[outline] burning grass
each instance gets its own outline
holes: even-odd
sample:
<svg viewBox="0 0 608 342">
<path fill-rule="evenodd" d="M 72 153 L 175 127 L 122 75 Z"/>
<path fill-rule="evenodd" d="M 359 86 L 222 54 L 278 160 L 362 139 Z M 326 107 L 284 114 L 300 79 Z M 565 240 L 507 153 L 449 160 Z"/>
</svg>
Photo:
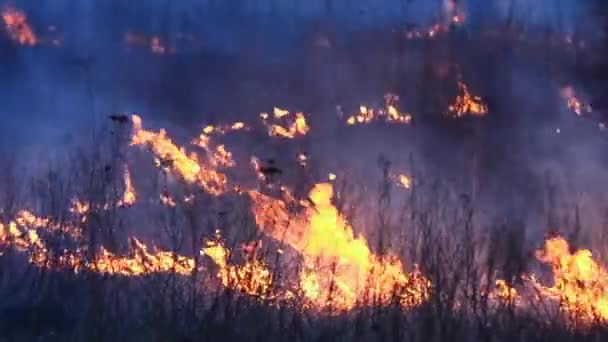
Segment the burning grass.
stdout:
<svg viewBox="0 0 608 342">
<path fill-rule="evenodd" d="M 443 309 L 473 320 L 483 311 L 485 320 L 499 319 L 504 309 L 523 318 L 538 307 L 557 307 L 556 315 L 567 322 L 573 333 L 584 333 L 603 326 L 608 318 L 606 272 L 587 249 L 571 252 L 566 240 L 561 237 L 547 239 L 545 248 L 537 252 L 538 261 L 550 266 L 554 281 L 545 286 L 533 273 L 516 274 L 516 279 L 503 280 L 490 271 L 483 271 L 463 254 L 461 247 L 473 251 L 481 246 L 471 244 L 474 239 L 467 222 L 459 241 L 436 240 L 444 233 L 420 230 L 422 247 L 433 241 L 440 241 L 439 252 L 421 258 L 421 265 L 405 265 L 401 256 L 389 250 L 375 251 L 366 237 L 356 231 L 335 205 L 336 194 L 333 183 L 316 183 L 305 198 L 298 198 L 284 185 L 274 192 L 275 182 L 266 183 L 259 189 L 230 189 L 227 177 L 219 170 L 237 165 L 225 148 L 210 141 L 213 135 L 221 136 L 232 130 L 239 131 L 247 127 L 241 123 L 206 127 L 200 137 L 191 142 L 205 153 L 204 158 L 185 152 L 186 148 L 176 145 L 164 130 L 157 132 L 143 130 L 141 117 L 132 116 L 131 146 L 147 147 L 163 173 L 178 182 L 202 191 L 202 196 L 187 196 L 180 204 L 164 191 L 160 194 L 164 210 L 187 213 L 204 196 L 207 203 L 217 202 L 221 196 L 235 196 L 248 199 L 259 237 L 243 244 L 241 249 L 228 246 L 219 229 L 211 236 L 193 237 L 193 254 L 151 246 L 132 235 L 123 253 L 114 252 L 105 245 L 91 245 L 91 224 L 102 212 L 112 216 L 116 210 L 135 210 L 142 197 L 137 192 L 128 167 L 123 166 L 121 191 L 113 205 L 101 205 L 73 200 L 68 216 L 62 221 L 37 216 L 29 211 L 22 211 L 12 220 L 0 224 L 0 247 L 4 255 L 18 253 L 26 255 L 31 265 L 43 270 L 142 279 L 153 276 L 178 276 L 185 285 L 190 278 L 198 296 L 209 298 L 215 281 L 221 290 L 277 310 L 291 310 L 290 315 L 318 315 L 332 317 L 358 315 L 369 310 L 397 310 L 402 315 L 416 315 L 427 308 Z M 407 175 L 385 172 L 391 184 L 411 190 L 418 186 Z M 457 278 L 445 266 L 466 261 L 468 272 Z M 539 324 L 554 324 L 552 320 L 540 319 Z M 209 179 L 222 179 L 214 187 Z M 265 181 L 267 175 L 260 171 L 258 177 Z M 273 241 L 263 251 L 263 241 Z M 285 110 L 278 118 L 290 115 Z M 64 242 L 57 246 L 57 236 Z M 298 157 L 293 166 L 303 161 Z"/>
</svg>

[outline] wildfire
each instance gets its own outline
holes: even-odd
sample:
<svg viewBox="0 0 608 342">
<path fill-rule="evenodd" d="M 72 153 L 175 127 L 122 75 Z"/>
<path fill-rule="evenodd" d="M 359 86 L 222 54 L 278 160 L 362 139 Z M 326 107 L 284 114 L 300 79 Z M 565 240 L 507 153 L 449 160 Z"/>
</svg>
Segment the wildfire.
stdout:
<svg viewBox="0 0 608 342">
<path fill-rule="evenodd" d="M 267 298 L 272 285 L 272 274 L 269 268 L 264 263 L 254 256 L 247 262 L 243 265 L 231 265 L 227 262 L 232 252 L 223 245 L 219 232 L 216 232 L 216 239 L 207 241 L 206 246 L 200 253 L 210 257 L 218 267 L 219 271 L 217 275 L 225 287 L 237 290 L 252 296 L 256 296 L 262 298 Z"/>
<path fill-rule="evenodd" d="M 285 273 L 288 286 L 277 280 L 269 264 L 257 255 L 262 241 L 255 241 L 242 246 L 244 262 L 237 264 L 231 261 L 234 252 L 226 246 L 217 230 L 214 239 L 206 240 L 199 254 L 210 258 L 218 268 L 217 277 L 222 286 L 271 303 L 297 299 L 305 308 L 323 312 L 338 313 L 348 311 L 360 306 L 397 304 L 406 309 L 418 306 L 430 299 L 432 283 L 416 268 L 407 273 L 402 262 L 393 252 L 379 255 L 373 253 L 365 237 L 355 233 L 352 226 L 333 204 L 334 189 L 331 181 L 338 179 L 335 173 L 329 173 L 329 183 L 315 184 L 305 200 L 300 200 L 284 186 L 273 187 L 277 198 L 252 190 L 238 190 L 238 194 L 247 194 L 252 202 L 252 210 L 258 229 L 267 236 L 280 242 L 276 257 L 286 258 L 295 253 L 299 258 L 288 259 L 290 266 L 295 266 L 296 274 Z M 21 211 L 7 224 L 0 222 L 0 253 L 9 249 L 26 254 L 31 264 L 37 267 L 136 277 L 156 273 L 172 273 L 187 276 L 198 270 L 195 258 L 149 246 L 131 236 L 129 249 L 122 255 L 101 246 L 92 252 L 83 243 L 83 230 L 71 221 L 85 223 L 91 211 L 102 208 L 74 199 L 67 222 L 56 222 L 50 218 L 37 216 L 28 210 Z M 515 303 L 519 307 L 531 292 L 523 292 L 531 287 L 541 299 L 551 299 L 572 321 L 587 324 L 608 321 L 608 271 L 594 260 L 590 250 L 571 251 L 566 239 L 556 237 L 546 241 L 545 247 L 536 254 L 539 261 L 550 266 L 553 273 L 553 284 L 545 287 L 532 276 L 524 276 L 521 292 L 505 280 L 497 280 L 488 296 L 494 303 Z M 206 157 L 202 160 L 195 154 L 187 155 L 184 149 L 173 143 L 164 130 L 154 132 L 143 129 L 141 119 L 134 114 L 131 145 L 149 147 L 157 159 L 158 166 L 173 171 L 187 183 L 193 184 L 216 196 L 226 191 L 227 177 L 216 169 L 235 165 L 232 155 L 221 145 L 214 145 L 211 140 L 213 136 L 248 128 L 242 123 L 205 127 L 193 143 L 204 151 Z M 137 197 L 129 168 L 124 165 L 124 192 L 119 200 L 103 206 L 104 211 L 119 206 L 128 207 L 135 203 Z M 49 248 L 47 237 L 60 234 L 78 247 L 59 251 Z M 253 156 L 251 162 L 262 181 L 275 167 L 272 160 L 266 167 Z M 409 190 L 413 184 L 412 178 L 404 174 L 390 174 L 391 180 L 401 187 Z M 176 202 L 165 189 L 160 195 L 160 202 L 167 207 L 176 207 Z M 402 116 L 390 113 L 396 98 L 388 98 L 385 120 L 390 121 Z M 289 112 L 275 108 L 274 120 L 288 120 L 293 117 Z M 300 153 L 295 156 L 300 165 L 305 166 L 308 160 L 307 154 Z M 194 199 L 193 195 L 184 196 L 183 203 L 189 203 Z M 472 98 L 463 84 L 464 98 Z M 296 124 L 295 132 L 301 132 Z"/>
<path fill-rule="evenodd" d="M 273 119 L 276 121 L 284 121 L 283 125 L 277 123 L 273 124 L 268 122 L 270 117 L 269 113 L 261 113 L 260 117 L 267 128 L 270 136 L 280 137 L 284 138 L 293 139 L 297 137 L 306 135 L 310 129 L 303 113 L 299 112 L 292 115 L 288 111 L 275 107 L 273 111 Z"/>
<path fill-rule="evenodd" d="M 27 22 L 27 18 L 25 13 L 9 7 L 2 12 L 2 18 L 5 24 L 6 29 L 11 39 L 17 42 L 22 45 L 33 46 L 37 44 L 38 40 L 34 32 Z"/>
<path fill-rule="evenodd" d="M 129 252 L 130 256 L 119 256 L 109 251 L 102 246 L 92 259 L 88 259 L 85 254 L 86 248 L 78 248 L 74 250 L 64 250 L 59 254 L 54 254 L 39 235 L 39 231 L 55 232 L 64 231 L 68 233 L 74 238 L 80 238 L 81 230 L 67 225 L 63 227 L 53 223 L 49 219 L 36 217 L 30 212 L 22 211 L 15 220 L 5 225 L 0 222 L 0 247 L 13 249 L 20 252 L 28 253 L 30 261 L 34 266 L 48 268 L 50 267 L 68 269 L 74 272 L 80 272 L 86 270 L 99 273 L 132 276 L 136 276 L 153 273 L 172 272 L 185 275 L 190 274 L 194 268 L 194 260 L 171 252 L 158 250 L 154 252 L 149 252 L 147 246 L 137 239 L 132 238 L 132 247 Z"/>
<path fill-rule="evenodd" d="M 412 179 L 406 175 L 402 174 L 400 174 L 393 178 L 395 178 L 395 180 L 399 186 L 404 188 L 406 189 L 410 189 L 412 185 Z"/>
<path fill-rule="evenodd" d="M 582 103 L 576 96 L 573 88 L 569 86 L 562 89 L 561 93 L 562 97 L 566 100 L 568 109 L 580 116 L 584 113 L 589 113 L 593 111 L 591 105 Z"/>
<path fill-rule="evenodd" d="M 391 255 L 380 257 L 371 252 L 365 239 L 361 236 L 356 236 L 350 226 L 331 203 L 333 188 L 331 184 L 324 183 L 315 185 L 308 197 L 315 206 L 305 206 L 304 214 L 296 218 L 290 217 L 286 202 L 274 199 L 256 192 L 249 192 L 254 202 L 254 214 L 259 227 L 266 234 L 292 247 L 303 256 L 304 268 L 300 274 L 299 285 L 304 296 L 317 308 L 332 308 L 339 311 L 350 310 L 357 305 L 374 303 L 382 305 L 387 305 L 396 299 L 404 308 L 421 304 L 427 298 L 428 281 L 416 271 L 410 274 L 405 273 L 399 259 Z"/>
<path fill-rule="evenodd" d="M 600 321 L 604 322 L 608 320 L 608 273 L 605 268 L 598 264 L 593 260 L 591 251 L 584 249 L 571 253 L 568 242 L 561 237 L 556 237 L 546 241 L 544 249 L 537 251 L 537 257 L 539 261 L 549 264 L 553 272 L 554 283 L 552 287 L 541 287 L 542 293 L 558 301 L 562 310 L 577 322 L 591 323 Z"/>
<path fill-rule="evenodd" d="M 399 97 L 393 94 L 387 94 L 385 97 L 385 108 L 377 109 L 370 108 L 366 106 L 360 106 L 358 114 L 348 117 L 346 121 L 348 125 L 356 125 L 367 124 L 379 120 L 383 120 L 390 123 L 409 124 L 412 119 L 412 115 L 405 113 L 400 113 L 396 107 Z"/>
<path fill-rule="evenodd" d="M 116 204 L 122 207 L 131 206 L 135 204 L 136 200 L 136 193 L 134 188 L 132 184 L 131 175 L 129 168 L 125 164 L 124 175 L 124 179 L 125 189 L 121 200 Z"/>
<path fill-rule="evenodd" d="M 194 269 L 195 263 L 193 259 L 167 251 L 157 250 L 154 252 L 149 252 L 147 246 L 136 238 L 132 238 L 132 247 L 130 252 L 131 256 L 128 257 L 120 256 L 110 252 L 102 247 L 95 260 L 87 265 L 87 269 L 100 273 L 130 276 L 137 276 L 146 274 L 171 272 L 183 275 L 190 275 Z"/>
<path fill-rule="evenodd" d="M 462 117 L 468 114 L 475 116 L 484 116 L 488 111 L 488 107 L 479 96 L 473 96 L 470 92 L 466 84 L 462 82 L 459 82 L 458 85 L 461 94 L 456 97 L 455 103 L 449 106 L 449 112 L 455 117 Z"/>
<path fill-rule="evenodd" d="M 132 145 L 144 145 L 149 146 L 157 157 L 157 165 L 160 167 L 173 170 L 182 177 L 184 181 L 199 185 L 207 192 L 213 195 L 222 195 L 226 190 L 226 186 L 227 180 L 224 174 L 216 170 L 217 164 L 222 164 L 215 159 L 222 158 L 215 154 L 209 159 L 213 161 L 207 165 L 200 161 L 197 155 L 193 153 L 187 155 L 184 149 L 175 145 L 167 135 L 165 130 L 161 129 L 158 133 L 142 129 L 142 125 L 141 118 L 134 114 L 132 118 L 133 126 Z M 208 149 L 208 139 L 205 144 L 198 144 Z M 216 151 L 219 155 L 222 149 Z"/>
</svg>

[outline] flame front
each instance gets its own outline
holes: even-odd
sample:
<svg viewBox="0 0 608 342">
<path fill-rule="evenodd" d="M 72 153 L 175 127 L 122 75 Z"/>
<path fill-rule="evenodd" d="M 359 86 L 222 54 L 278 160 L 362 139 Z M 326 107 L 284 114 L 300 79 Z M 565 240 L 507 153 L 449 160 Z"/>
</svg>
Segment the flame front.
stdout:
<svg viewBox="0 0 608 342">
<path fill-rule="evenodd" d="M 157 157 L 157 165 L 161 167 L 173 170 L 186 182 L 197 184 L 210 194 L 215 195 L 220 195 L 226 191 L 227 180 L 225 175 L 217 170 L 213 165 L 206 165 L 199 161 L 198 156 L 194 153 L 187 155 L 184 149 L 177 146 L 172 141 L 167 135 L 165 130 L 161 129 L 158 133 L 142 129 L 142 123 L 139 116 L 133 114 L 132 118 L 134 130 L 131 143 L 133 145 L 145 145 L 149 146 Z M 203 146 L 209 146 L 207 141 Z"/>
<path fill-rule="evenodd" d="M 250 193 L 254 203 L 254 213 L 258 224 L 264 233 L 292 247 L 302 255 L 305 266 L 300 274 L 300 287 L 306 298 L 319 308 L 333 308 L 339 310 L 349 310 L 360 304 L 374 304 L 386 305 L 395 300 L 405 307 L 415 306 L 423 302 L 427 297 L 428 281 L 417 272 L 406 274 L 401 263 L 397 257 L 391 255 L 380 257 L 373 254 L 364 238 L 355 235 L 351 227 L 332 204 L 333 188 L 331 184 L 324 183 L 315 185 L 308 197 L 314 205 L 306 207 L 302 216 L 294 218 L 289 215 L 286 203 L 256 192 Z"/>
<path fill-rule="evenodd" d="M 567 241 L 561 237 L 556 237 L 546 241 L 544 249 L 537 252 L 537 258 L 542 262 L 549 264 L 553 270 L 554 285 L 548 288 L 542 287 L 542 293 L 549 297 L 557 299 L 562 309 L 574 320 L 589 323 L 600 321 L 605 323 L 608 319 L 608 274 L 604 268 L 593 260 L 591 251 L 584 249 L 571 253 L 570 248 Z"/>
</svg>

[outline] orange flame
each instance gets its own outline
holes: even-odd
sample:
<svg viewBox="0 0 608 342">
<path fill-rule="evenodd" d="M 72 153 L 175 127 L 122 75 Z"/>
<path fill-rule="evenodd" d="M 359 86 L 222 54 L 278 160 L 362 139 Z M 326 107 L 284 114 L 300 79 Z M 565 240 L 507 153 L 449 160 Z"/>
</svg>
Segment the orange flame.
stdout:
<svg viewBox="0 0 608 342">
<path fill-rule="evenodd" d="M 404 174 L 400 174 L 395 177 L 394 177 L 398 185 L 406 189 L 410 189 L 412 185 L 412 179 L 408 176 Z"/>
<path fill-rule="evenodd" d="M 359 109 L 359 113 L 351 116 L 347 118 L 346 123 L 351 126 L 354 125 L 367 124 L 377 120 L 383 120 L 390 123 L 409 124 L 413 117 L 407 113 L 400 113 L 396 107 L 399 97 L 393 94 L 386 94 L 385 99 L 386 104 L 385 108 L 376 110 L 362 105 Z"/>
<path fill-rule="evenodd" d="M 402 306 L 409 307 L 422 303 L 427 298 L 428 281 L 417 272 L 406 274 L 399 259 L 391 255 L 380 257 L 373 254 L 369 248 L 366 240 L 361 236 L 356 236 L 350 226 L 331 203 L 333 188 L 331 184 L 324 183 L 316 185 L 308 196 L 315 207 L 306 207 L 303 217 L 292 218 L 288 213 L 286 203 L 256 192 L 249 192 L 254 202 L 254 214 L 259 227 L 266 234 L 289 245 L 300 253 L 304 259 L 305 266 L 300 275 L 300 287 L 306 298 L 319 308 L 333 308 L 339 310 L 349 310 L 360 304 L 369 304 L 373 301 L 377 304 L 385 305 L 396 299 Z"/>
<path fill-rule="evenodd" d="M 16 249 L 16 251 L 28 253 L 32 264 L 38 267 L 55 267 L 66 268 L 76 272 L 87 270 L 100 273 L 133 276 L 153 273 L 170 272 L 186 275 L 191 273 L 194 268 L 194 259 L 159 250 L 153 253 L 149 252 L 147 246 L 135 238 L 132 239 L 133 244 L 128 257 L 119 256 L 109 251 L 102 246 L 92 260 L 87 259 L 84 252 L 86 248 L 79 248 L 74 251 L 65 250 L 59 255 L 53 255 L 39 235 L 38 230 L 44 230 L 54 232 L 58 231 L 60 226 L 51 222 L 49 219 L 36 217 L 29 212 L 22 211 L 15 220 L 6 225 L 0 223 L 0 247 Z M 68 226 L 64 226 L 66 231 L 76 238 L 80 238 L 80 229 Z"/>
<path fill-rule="evenodd" d="M 228 262 L 231 252 L 222 244 L 220 235 L 216 231 L 216 239 L 207 241 L 206 246 L 200 253 L 210 257 L 219 268 L 218 277 L 225 287 L 237 290 L 249 295 L 263 298 L 267 297 L 272 285 L 272 274 L 268 267 L 263 262 L 256 258 L 240 266 L 230 265 Z"/>
<path fill-rule="evenodd" d="M 37 44 L 38 40 L 32 29 L 27 22 L 25 13 L 9 7 L 2 12 L 2 18 L 5 24 L 6 29 L 12 40 L 17 42 L 22 45 L 33 46 Z"/>
<path fill-rule="evenodd" d="M 206 165 L 199 161 L 198 156 L 194 153 L 187 155 L 184 149 L 177 146 L 172 141 L 167 135 L 165 130 L 161 129 L 158 133 L 142 129 L 142 122 L 140 116 L 132 115 L 133 126 L 132 145 L 145 145 L 149 146 L 157 157 L 157 165 L 175 171 L 185 182 L 196 184 L 200 186 L 207 192 L 213 195 L 222 195 L 226 190 L 226 186 L 227 180 L 225 175 L 215 169 L 219 165 L 225 164 L 219 160 L 223 157 L 218 157 L 224 149 L 218 149 L 217 154 L 211 157 L 211 165 Z M 207 142 L 199 145 L 208 148 L 208 139 Z M 205 135 L 205 139 L 209 138 Z"/>
<path fill-rule="evenodd" d="M 468 114 L 475 116 L 484 116 L 488 111 L 487 105 L 483 101 L 480 96 L 473 96 L 468 89 L 468 87 L 462 82 L 457 83 L 461 93 L 461 95 L 456 96 L 455 103 L 449 106 L 449 110 L 451 114 L 455 117 L 462 117 Z"/>
<path fill-rule="evenodd" d="M 275 124 L 270 124 L 268 121 L 269 117 L 268 113 L 261 113 L 260 117 L 267 128 L 270 136 L 292 139 L 297 137 L 306 135 L 310 129 L 303 113 L 299 112 L 291 115 L 288 111 L 275 107 L 273 111 L 274 116 L 274 120 L 280 120 L 285 122 L 285 125 Z"/>
<path fill-rule="evenodd" d="M 592 107 L 588 104 L 584 104 L 576 97 L 574 89 L 569 86 L 562 89 L 561 92 L 562 97 L 567 101 L 567 105 L 568 109 L 575 113 L 579 116 L 585 113 L 589 113 L 593 111 Z"/>
<path fill-rule="evenodd" d="M 567 241 L 561 237 L 556 237 L 546 241 L 544 249 L 537 251 L 537 257 L 540 261 L 551 265 L 553 271 L 554 285 L 549 288 L 542 288 L 543 294 L 558 300 L 561 308 L 572 318 L 585 323 L 590 323 L 600 321 L 604 322 L 608 320 L 608 272 L 593 260 L 591 251 L 584 249 L 571 253 L 570 248 Z"/>
<path fill-rule="evenodd" d="M 131 175 L 129 168 L 125 164 L 124 177 L 125 189 L 121 200 L 116 204 L 119 206 L 131 206 L 135 204 L 136 200 L 136 193 L 134 188 L 132 184 Z"/>
</svg>

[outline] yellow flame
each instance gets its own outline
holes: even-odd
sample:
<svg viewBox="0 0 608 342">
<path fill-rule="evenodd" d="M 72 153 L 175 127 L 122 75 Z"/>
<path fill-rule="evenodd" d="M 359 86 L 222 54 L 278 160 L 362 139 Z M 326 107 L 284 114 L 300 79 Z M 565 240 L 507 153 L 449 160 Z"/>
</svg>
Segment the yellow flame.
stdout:
<svg viewBox="0 0 608 342">
<path fill-rule="evenodd" d="M 544 249 L 537 251 L 537 257 L 540 261 L 551 265 L 553 271 L 554 285 L 549 288 L 543 288 L 543 293 L 558 300 L 562 309 L 575 320 L 590 323 L 600 321 L 604 322 L 608 320 L 608 274 L 604 268 L 593 260 L 591 251 L 584 249 L 571 253 L 568 242 L 561 237 L 556 237 L 546 241 Z"/>
<path fill-rule="evenodd" d="M 129 168 L 125 165 L 124 171 L 124 175 L 123 175 L 125 187 L 122 198 L 117 204 L 119 206 L 131 206 L 135 204 L 136 200 L 136 193 L 134 188 L 132 184 L 131 175 Z"/>
<path fill-rule="evenodd" d="M 408 176 L 404 174 L 401 174 L 396 177 L 397 184 L 402 187 L 406 189 L 410 189 L 412 184 L 412 179 Z"/>
<path fill-rule="evenodd" d="M 266 298 L 272 285 L 272 274 L 267 265 L 255 257 L 251 260 L 242 265 L 232 265 L 227 262 L 230 255 L 230 250 L 225 247 L 220 239 L 219 233 L 217 233 L 216 239 L 207 241 L 206 246 L 201 253 L 210 257 L 219 268 L 218 277 L 224 286 L 244 293 L 255 297 Z"/>
<path fill-rule="evenodd" d="M 396 299 L 402 306 L 410 307 L 419 304 L 427 298 L 428 281 L 417 272 L 406 274 L 399 259 L 392 255 L 378 257 L 371 252 L 365 239 L 361 236 L 356 236 L 350 226 L 331 203 L 333 188 L 329 182 L 315 185 L 308 197 L 315 207 L 306 207 L 303 216 L 295 218 L 289 216 L 286 203 L 256 192 L 249 192 L 254 202 L 254 213 L 259 227 L 266 234 L 289 245 L 300 253 L 304 259 L 304 268 L 300 274 L 300 287 L 306 298 L 319 308 L 331 307 L 337 310 L 349 310 L 360 304 L 370 304 L 372 300 L 377 304 L 385 305 Z"/>
<path fill-rule="evenodd" d="M 223 163 L 218 149 L 218 155 L 214 154 L 210 158 L 212 161 L 211 165 L 206 165 L 199 161 L 198 156 L 194 153 L 187 155 L 184 149 L 179 147 L 173 143 L 171 139 L 167 136 L 166 132 L 163 128 L 157 133 L 143 129 L 141 118 L 136 115 L 132 115 L 133 126 L 132 145 L 145 145 L 150 147 L 158 159 L 158 165 L 173 170 L 187 182 L 199 185 L 207 192 L 213 195 L 222 195 L 226 190 L 226 186 L 227 180 L 224 174 L 216 170 L 216 166 Z M 202 143 L 198 145 L 209 149 L 208 142 Z"/>
<path fill-rule="evenodd" d="M 269 116 L 267 113 L 261 113 L 260 116 L 264 124 L 267 128 L 270 136 L 292 139 L 297 137 L 306 135 L 310 131 L 306 118 L 303 113 L 299 112 L 292 115 L 286 110 L 274 107 L 274 120 L 279 120 L 286 123 L 282 125 L 278 123 L 272 124 L 268 122 Z"/>
<path fill-rule="evenodd" d="M 347 125 L 353 126 L 354 125 L 368 124 L 375 121 L 382 120 L 389 123 L 406 124 L 411 123 L 412 117 L 409 113 L 400 113 L 396 107 L 399 98 L 396 94 L 385 94 L 385 108 L 376 109 L 361 105 L 359 108 L 359 113 L 348 117 L 346 120 Z"/>
<path fill-rule="evenodd" d="M 483 101 L 481 97 L 472 95 L 468 89 L 467 85 L 463 82 L 459 82 L 458 85 L 461 94 L 456 97 L 454 104 L 450 105 L 449 108 L 450 113 L 455 117 L 462 117 L 468 114 L 475 116 L 484 116 L 488 111 L 487 105 Z"/>
</svg>

